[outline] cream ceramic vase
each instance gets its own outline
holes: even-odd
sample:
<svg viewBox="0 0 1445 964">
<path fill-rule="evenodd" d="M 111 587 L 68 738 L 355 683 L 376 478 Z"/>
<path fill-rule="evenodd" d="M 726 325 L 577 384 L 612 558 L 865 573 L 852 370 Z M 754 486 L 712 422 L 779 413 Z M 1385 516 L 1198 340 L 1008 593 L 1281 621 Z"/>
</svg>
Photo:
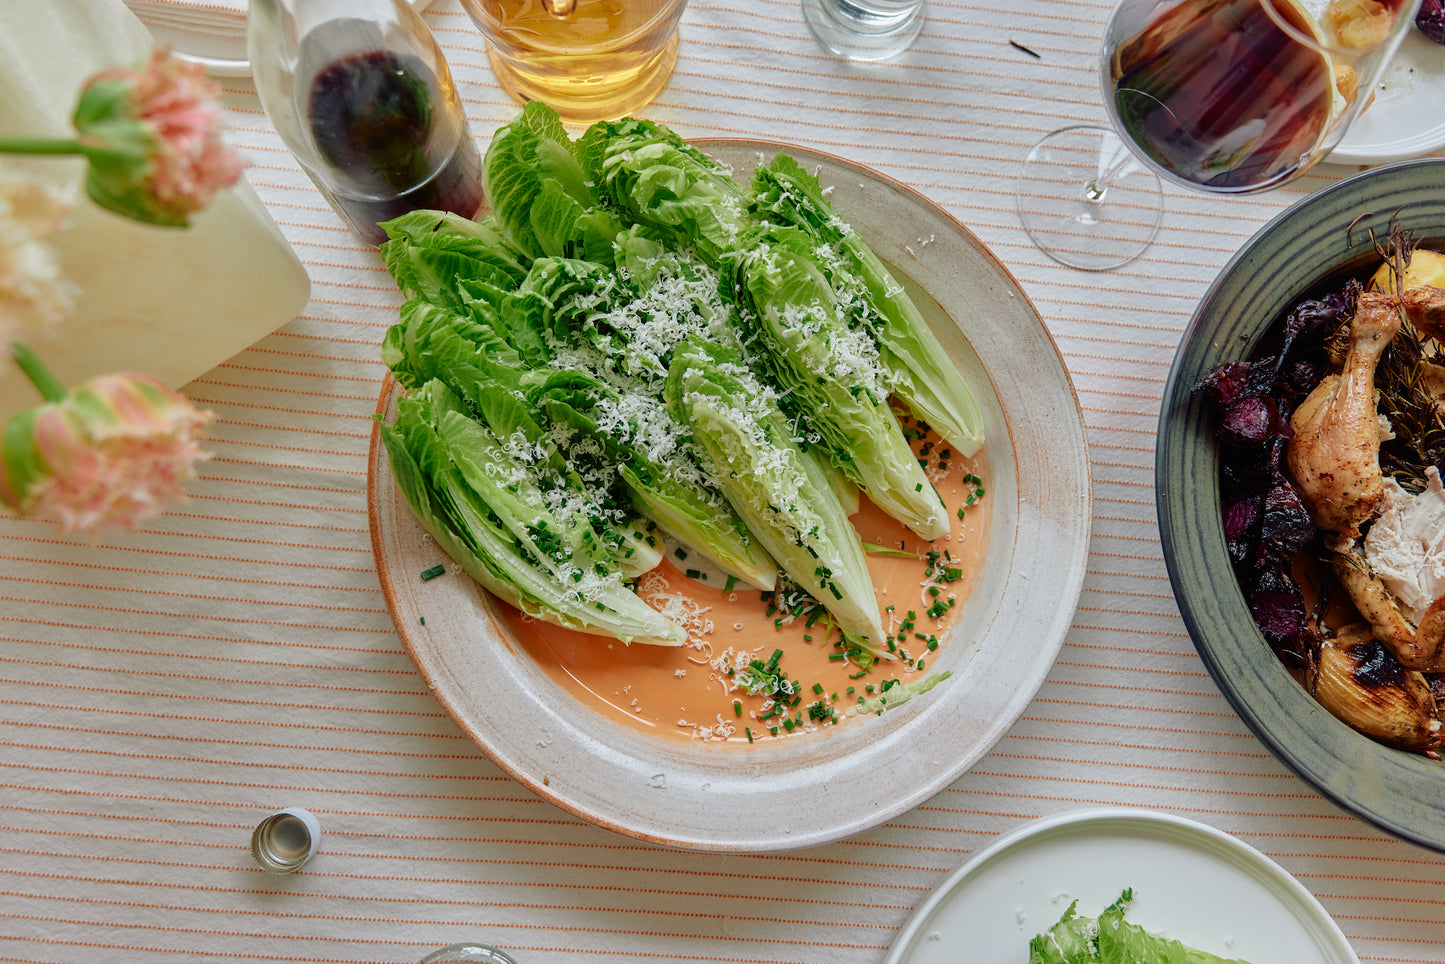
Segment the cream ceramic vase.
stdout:
<svg viewBox="0 0 1445 964">
<path fill-rule="evenodd" d="M 51 237 L 65 273 L 79 288 L 74 314 L 50 336 L 38 336 L 27 343 L 66 384 L 73 385 L 94 375 L 121 370 L 145 371 L 177 389 L 294 318 L 308 302 L 310 285 L 307 272 L 245 179 L 220 195 L 184 229 L 146 226 L 101 209 L 84 195 L 85 162 L 77 158 L 0 156 L 0 169 L 18 170 L 75 191 L 76 201 L 72 223 Z M 119 0 L 0 0 L 0 132 L 10 136 L 73 137 L 70 120 L 82 81 L 103 67 L 138 64 L 153 47 L 149 32 Z M 0 420 L 40 399 L 13 365 L 0 368 Z"/>
</svg>

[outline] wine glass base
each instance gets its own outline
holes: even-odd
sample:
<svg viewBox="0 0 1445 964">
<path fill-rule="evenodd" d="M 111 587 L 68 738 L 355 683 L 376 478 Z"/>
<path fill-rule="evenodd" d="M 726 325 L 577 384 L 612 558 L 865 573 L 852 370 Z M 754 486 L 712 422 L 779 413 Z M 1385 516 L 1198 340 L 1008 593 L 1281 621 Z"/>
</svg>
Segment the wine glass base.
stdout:
<svg viewBox="0 0 1445 964">
<path fill-rule="evenodd" d="M 925 19 L 925 2 L 910 4 L 895 2 L 876 5 L 890 9 L 886 11 L 874 12 L 844 0 L 801 0 L 804 18 L 809 28 L 820 44 L 833 53 L 850 60 L 873 61 L 888 59 L 907 49 L 920 33 Z"/>
<path fill-rule="evenodd" d="M 1034 146 L 1026 158 L 1019 175 L 1015 195 L 1018 213 L 1029 236 L 1046 255 L 1063 264 L 1086 270 L 1108 270 L 1136 260 L 1153 241 L 1162 217 L 1162 190 L 1159 178 L 1140 164 L 1110 127 L 1082 125 L 1054 131 Z"/>
</svg>

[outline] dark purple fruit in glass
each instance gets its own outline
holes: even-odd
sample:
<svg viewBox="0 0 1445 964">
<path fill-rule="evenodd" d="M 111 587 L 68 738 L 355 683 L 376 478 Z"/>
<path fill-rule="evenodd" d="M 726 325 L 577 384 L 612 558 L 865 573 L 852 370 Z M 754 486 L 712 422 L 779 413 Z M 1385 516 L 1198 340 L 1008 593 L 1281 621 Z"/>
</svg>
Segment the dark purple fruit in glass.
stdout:
<svg viewBox="0 0 1445 964">
<path fill-rule="evenodd" d="M 443 95 L 431 70 L 421 60 L 381 50 L 340 57 L 319 71 L 312 82 L 308 104 L 308 122 L 320 158 L 333 170 L 331 198 L 366 241 L 378 245 L 387 235 L 376 224 L 417 209 L 445 210 L 471 218 L 482 203 L 481 160 L 464 119 L 452 119 L 448 110 L 436 108 Z"/>
<path fill-rule="evenodd" d="M 1306 164 L 1330 117 L 1334 80 L 1324 55 L 1289 36 L 1265 11 L 1260 0 L 1191 0 L 1178 4 L 1161 3 L 1150 25 L 1119 47 L 1111 62 L 1115 106 L 1122 129 L 1156 163 L 1184 180 L 1216 189 L 1254 190 L 1279 182 Z M 1288 4 L 1279 4 L 1280 13 L 1297 20 L 1302 33 L 1309 29 Z"/>
</svg>

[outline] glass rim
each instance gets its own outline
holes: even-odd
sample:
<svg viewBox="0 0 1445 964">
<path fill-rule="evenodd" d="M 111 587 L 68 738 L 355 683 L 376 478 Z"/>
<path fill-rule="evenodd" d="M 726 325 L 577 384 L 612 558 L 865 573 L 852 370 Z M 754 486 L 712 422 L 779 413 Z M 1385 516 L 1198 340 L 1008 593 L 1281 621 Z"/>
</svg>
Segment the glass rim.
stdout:
<svg viewBox="0 0 1445 964">
<path fill-rule="evenodd" d="M 1391 55 L 1413 25 L 1423 0 L 1403 0 L 1387 34 L 1375 43 L 1359 46 L 1332 43 L 1324 36 L 1323 29 L 1317 24 L 1318 18 L 1298 0 L 1258 0 L 1266 13 L 1277 26 L 1293 39 L 1346 64 L 1385 52 L 1387 56 Z M 1287 5 L 1298 11 L 1305 20 L 1318 28 L 1313 32 L 1304 32 L 1280 11 L 1280 5 Z M 1388 6 L 1390 0 L 1385 0 L 1380 6 Z"/>
</svg>

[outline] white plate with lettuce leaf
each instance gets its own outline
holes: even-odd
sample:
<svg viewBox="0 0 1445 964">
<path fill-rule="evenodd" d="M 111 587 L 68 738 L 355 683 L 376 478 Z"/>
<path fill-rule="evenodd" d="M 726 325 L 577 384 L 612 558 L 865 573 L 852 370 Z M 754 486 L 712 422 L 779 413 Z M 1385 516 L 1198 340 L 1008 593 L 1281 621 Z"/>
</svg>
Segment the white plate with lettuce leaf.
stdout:
<svg viewBox="0 0 1445 964">
<path fill-rule="evenodd" d="M 917 910 L 898 935 L 884 964 L 955 964 L 961 947 L 968 947 L 968 959 L 1001 964 L 1360 964 L 1341 929 L 1308 890 L 1277 864 L 1237 838 L 1205 824 L 1163 812 L 1123 808 L 1102 808 L 1068 812 L 1038 819 L 996 840 L 947 878 Z"/>
<path fill-rule="evenodd" d="M 383 388 L 369 466 L 371 521 L 378 574 L 400 636 L 444 709 L 498 766 L 541 796 L 601 827 L 668 846 L 703 851 L 764 852 L 819 845 L 882 823 L 931 797 L 980 759 L 1022 713 L 1049 669 L 1071 621 L 1087 562 L 1091 504 L 1088 457 L 1078 402 L 1057 349 L 1017 282 L 971 233 L 916 191 L 846 160 L 777 144 L 735 139 L 685 142 L 644 123 L 609 130 L 642 140 L 612 152 L 595 137 L 572 142 L 541 105 L 528 105 L 520 119 L 494 137 L 485 166 L 493 212 L 478 225 L 422 215 L 396 226 L 385 256 L 404 293 L 425 303 L 404 309 L 382 352 L 395 375 Z M 500 384 L 581 410 L 580 398 L 601 393 L 597 379 L 558 376 L 553 356 L 514 382 L 510 367 L 532 350 L 517 288 L 495 313 L 475 306 L 515 282 L 515 264 L 529 265 L 535 291 L 538 264 L 562 251 L 545 283 L 571 291 L 603 261 L 673 231 L 689 231 L 687 249 L 705 260 L 734 242 L 724 223 L 755 169 L 782 151 L 798 162 L 785 171 L 814 177 L 813 203 L 831 205 L 880 261 L 880 299 L 911 299 L 940 348 L 921 367 L 968 383 L 977 409 L 963 416 L 983 438 L 990 517 L 978 575 L 928 668 L 932 675 L 906 703 L 767 739 L 766 729 L 727 728 L 728 739 L 698 740 L 623 723 L 603 695 L 589 704 L 523 642 L 518 607 L 539 614 L 542 633 L 557 633 L 546 622 L 634 636 L 630 649 L 599 634 L 596 658 L 646 661 L 676 639 L 619 597 L 585 597 L 595 612 L 557 600 L 557 613 L 540 606 L 525 567 L 461 560 L 458 551 L 495 542 L 487 513 L 467 515 L 445 482 L 422 482 L 436 439 L 460 466 L 484 443 L 458 411 L 490 424 L 499 450 L 533 432 L 500 418 L 515 391 L 475 386 Z M 754 401 L 729 358 L 678 348 L 668 375 L 685 356 L 687 376 L 669 380 L 667 402 L 685 408 L 698 435 L 697 411 L 721 412 Z M 813 595 L 829 596 L 829 617 L 867 641 L 879 617 L 842 606 L 850 594 L 880 605 L 871 593 L 776 541 L 766 547 L 801 584 L 814 571 Z M 581 175 L 574 156 L 583 150 L 610 157 L 622 190 L 652 191 L 639 214 L 615 197 L 604 213 L 568 202 L 612 181 Z M 469 313 L 467 377 L 442 390 L 430 380 L 451 336 L 431 322 L 448 311 Z M 772 261 L 736 254 L 739 271 L 758 269 L 750 293 L 758 314 L 795 315 L 773 304 Z M 911 451 L 886 471 L 903 478 L 898 513 L 904 516 L 927 480 L 913 481 Z M 727 572 L 755 579 L 759 571 L 721 548 L 715 561 Z M 825 476 L 808 470 L 810 498 L 842 499 Z M 620 232 L 612 217 L 650 219 L 644 230 Z M 484 466 L 461 467 L 470 485 L 488 486 Z M 646 348 L 634 339 L 615 356 L 634 363 Z M 745 489 L 731 503 L 752 527 Z M 639 272 L 668 259 L 649 255 L 630 263 Z M 463 517 L 474 527 L 461 536 L 444 525 Z M 460 258 L 475 275 L 459 282 L 453 271 Z M 595 326 L 577 336 L 607 345 Z M 611 255 L 594 246 L 600 223 Z M 915 533 L 941 520 L 909 519 Z M 762 633 L 748 648 L 772 648 Z"/>
</svg>

